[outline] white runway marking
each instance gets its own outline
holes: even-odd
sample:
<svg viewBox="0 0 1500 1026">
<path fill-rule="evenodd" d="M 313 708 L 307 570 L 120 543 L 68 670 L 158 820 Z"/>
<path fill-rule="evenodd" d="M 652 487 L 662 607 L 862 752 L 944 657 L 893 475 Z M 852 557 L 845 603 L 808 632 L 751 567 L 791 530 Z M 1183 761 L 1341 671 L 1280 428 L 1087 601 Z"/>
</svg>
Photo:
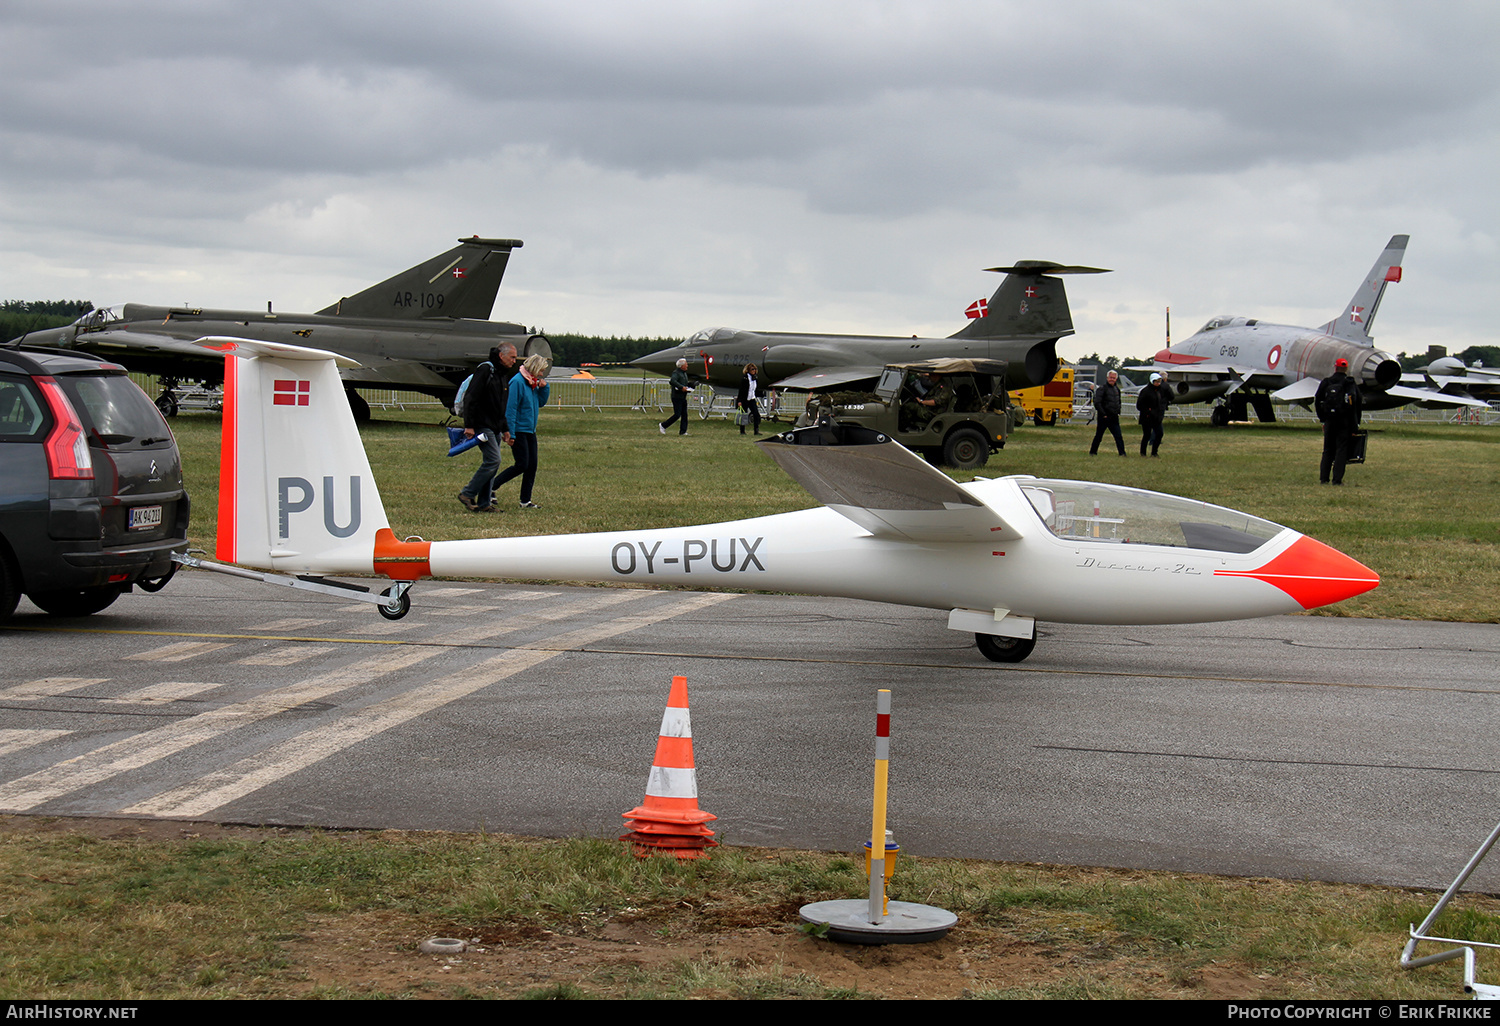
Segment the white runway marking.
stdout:
<svg viewBox="0 0 1500 1026">
<path fill-rule="evenodd" d="M 287 618 L 253 626 L 244 627 L 243 629 L 249 631 L 288 631 L 325 625 L 333 621 L 326 619 L 302 618 Z"/>
<path fill-rule="evenodd" d="M 106 682 L 109 678 L 52 677 L 39 679 L 0 690 L 0 700 L 25 700 L 56 696 L 85 688 L 92 685 Z"/>
<path fill-rule="evenodd" d="M 284 666 L 295 664 L 325 653 L 337 650 L 337 646 L 325 645 L 288 644 L 269 651 L 249 656 L 237 661 L 242 665 Z"/>
<path fill-rule="evenodd" d="M 473 623 L 431 639 L 429 644 L 402 646 L 226 706 L 213 709 L 123 739 L 0 785 L 0 811 L 24 812 L 62 796 L 141 767 L 301 705 L 326 699 L 348 688 L 368 684 L 441 654 L 453 646 L 477 643 L 585 612 L 607 608 L 623 602 L 654 597 L 660 593 L 621 590 L 596 592 L 581 599 L 526 614 Z M 625 632 L 735 596 L 713 593 L 659 608 L 660 612 L 636 614 L 519 647 L 554 652 Z M 153 657 L 169 650 L 180 654 L 180 644 L 143 654 Z M 406 701 L 404 694 L 383 704 Z"/>
<path fill-rule="evenodd" d="M 40 728 L 38 729 L 0 729 L 0 755 L 6 755 L 26 748 L 45 743 L 59 737 L 72 733 L 70 730 Z"/>
<path fill-rule="evenodd" d="M 163 682 L 139 688 L 129 692 L 101 700 L 110 704 L 149 704 L 170 702 L 204 693 L 222 686 L 218 683 L 184 682 Z"/>
<path fill-rule="evenodd" d="M 395 621 L 378 620 L 380 621 L 364 624 L 353 624 L 343 627 L 344 633 L 360 636 L 371 635 L 382 635 L 403 632 L 427 625 L 425 621 L 413 621 L 409 620 Z"/>
<path fill-rule="evenodd" d="M 618 618 L 509 650 L 460 672 L 354 712 L 322 728 L 309 731 L 209 775 L 121 810 L 121 814 L 182 818 L 200 816 L 382 732 L 590 642 L 612 637 L 736 597 L 730 594 L 699 594 L 663 607 Z M 619 592 L 608 595 L 634 597 L 643 593 Z M 599 605 L 610 605 L 624 598 L 616 597 Z"/>
<path fill-rule="evenodd" d="M 127 660 L 171 662 L 182 661 L 232 646 L 230 642 L 184 641 L 170 644 L 156 649 L 123 657 Z"/>
<path fill-rule="evenodd" d="M 234 730 L 312 701 L 320 700 L 347 688 L 368 682 L 435 656 L 443 650 L 436 648 L 416 648 L 378 655 L 257 696 L 131 736 L 66 761 L 0 785 L 0 809 L 20 813 L 61 796 L 156 761 Z"/>
</svg>

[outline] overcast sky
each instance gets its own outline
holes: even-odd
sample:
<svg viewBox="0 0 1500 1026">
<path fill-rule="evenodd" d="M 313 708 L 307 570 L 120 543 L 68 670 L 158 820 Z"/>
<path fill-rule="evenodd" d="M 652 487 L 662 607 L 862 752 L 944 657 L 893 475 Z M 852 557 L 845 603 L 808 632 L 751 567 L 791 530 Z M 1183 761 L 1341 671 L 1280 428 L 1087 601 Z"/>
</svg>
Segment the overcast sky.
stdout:
<svg viewBox="0 0 1500 1026">
<path fill-rule="evenodd" d="M 558 332 L 682 336 L 705 326 L 942 335 L 962 327 L 964 307 L 999 284 L 981 269 L 1026 258 L 1109 267 L 1113 274 L 1067 279 L 1077 332 L 1061 352 L 1148 356 L 1162 345 L 1164 307 L 1171 306 L 1176 341 L 1219 312 L 1315 326 L 1339 313 L 1391 234 L 1410 233 L 1404 280 L 1387 294 L 1373 334 L 1391 352 L 1497 343 L 1491 313 L 1499 272 L 1500 3 L 1390 0 L 1075 2 L 563 2 L 327 3 L 316 0 L 0 0 L 7 69 L 0 79 L 0 299 L 70 299 L 312 311 L 450 247 L 459 235 L 521 238 L 492 315 Z"/>
</svg>

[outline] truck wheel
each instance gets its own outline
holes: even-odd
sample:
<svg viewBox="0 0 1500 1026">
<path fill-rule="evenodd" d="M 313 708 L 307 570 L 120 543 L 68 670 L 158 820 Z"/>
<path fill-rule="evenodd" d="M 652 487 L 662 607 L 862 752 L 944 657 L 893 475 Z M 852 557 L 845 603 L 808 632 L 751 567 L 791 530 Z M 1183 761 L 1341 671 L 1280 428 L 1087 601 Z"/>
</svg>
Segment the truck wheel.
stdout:
<svg viewBox="0 0 1500 1026">
<path fill-rule="evenodd" d="M 119 585 L 106 585 L 95 587 L 35 592 L 28 595 L 31 601 L 50 615 L 66 617 L 83 617 L 99 612 L 111 605 L 122 594 Z"/>
<path fill-rule="evenodd" d="M 1033 414 L 1033 422 L 1035 426 L 1043 426 L 1045 422 L 1042 415 L 1042 411 L 1039 407 Z"/>
<path fill-rule="evenodd" d="M 995 662 L 1014 663 L 1021 662 L 1029 656 L 1035 647 L 1036 638 L 1017 638 L 980 634 L 975 634 L 976 644 L 981 653 L 988 659 Z"/>
<path fill-rule="evenodd" d="M 943 459 L 946 464 L 957 469 L 970 470 L 984 466 L 989 457 L 989 445 L 987 437 L 977 429 L 969 427 L 955 429 L 945 441 L 943 448 Z"/>
<path fill-rule="evenodd" d="M 1050 412 L 1050 417 L 1048 421 L 1048 426 L 1056 426 L 1059 419 L 1059 412 L 1055 409 Z"/>
</svg>

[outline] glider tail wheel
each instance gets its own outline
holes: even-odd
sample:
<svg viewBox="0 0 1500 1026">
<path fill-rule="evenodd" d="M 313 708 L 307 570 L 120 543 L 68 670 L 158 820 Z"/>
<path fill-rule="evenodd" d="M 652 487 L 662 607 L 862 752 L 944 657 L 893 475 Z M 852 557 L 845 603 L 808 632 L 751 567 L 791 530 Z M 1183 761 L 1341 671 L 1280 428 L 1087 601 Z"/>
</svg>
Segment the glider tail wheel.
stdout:
<svg viewBox="0 0 1500 1026">
<path fill-rule="evenodd" d="M 392 600 L 391 595 L 392 588 L 382 591 L 382 597 L 386 598 L 388 602 L 377 604 L 376 608 L 381 616 L 389 620 L 399 620 L 406 616 L 412 606 L 409 591 L 403 590 Z"/>
<path fill-rule="evenodd" d="M 983 634 L 975 634 L 977 647 L 984 656 L 991 661 L 1007 663 L 1018 663 L 1027 658 L 1033 650 L 1036 642 L 1036 638 L 1015 638 Z"/>
</svg>

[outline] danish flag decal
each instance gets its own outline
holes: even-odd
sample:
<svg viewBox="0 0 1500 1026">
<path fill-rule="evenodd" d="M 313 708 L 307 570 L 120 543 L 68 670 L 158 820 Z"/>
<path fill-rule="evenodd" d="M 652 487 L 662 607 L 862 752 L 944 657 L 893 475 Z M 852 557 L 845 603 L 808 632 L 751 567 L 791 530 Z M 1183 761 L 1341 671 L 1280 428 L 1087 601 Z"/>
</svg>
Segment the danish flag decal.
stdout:
<svg viewBox="0 0 1500 1026">
<path fill-rule="evenodd" d="M 1363 323 L 1364 319 L 1361 315 L 1363 314 L 1365 307 L 1353 307 L 1350 313 L 1350 318 L 1352 323 Z"/>
<path fill-rule="evenodd" d="M 452 274 L 453 278 L 458 279 L 466 278 L 466 269 L 461 267 L 457 267 L 453 269 Z"/>
<path fill-rule="evenodd" d="M 967 317 L 971 319 L 979 319 L 987 316 L 987 299 L 981 298 L 968 306 L 965 312 Z"/>
<path fill-rule="evenodd" d="M 273 385 L 273 405 L 295 406 L 308 406 L 310 397 L 310 380 L 274 380 Z"/>
</svg>

